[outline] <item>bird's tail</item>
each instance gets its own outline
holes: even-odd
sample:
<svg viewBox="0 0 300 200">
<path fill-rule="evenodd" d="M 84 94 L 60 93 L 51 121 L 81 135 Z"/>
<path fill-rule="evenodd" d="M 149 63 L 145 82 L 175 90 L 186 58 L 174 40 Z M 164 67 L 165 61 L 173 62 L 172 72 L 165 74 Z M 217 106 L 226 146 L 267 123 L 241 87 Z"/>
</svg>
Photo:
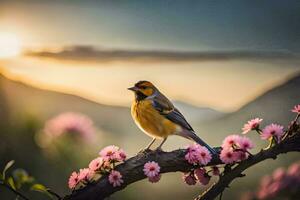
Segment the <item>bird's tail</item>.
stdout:
<svg viewBox="0 0 300 200">
<path fill-rule="evenodd" d="M 217 154 L 217 151 L 213 148 L 211 147 L 200 138 L 192 131 L 187 130 L 183 130 L 179 135 L 192 140 L 194 141 L 200 145 L 205 147 L 213 154 Z"/>
</svg>

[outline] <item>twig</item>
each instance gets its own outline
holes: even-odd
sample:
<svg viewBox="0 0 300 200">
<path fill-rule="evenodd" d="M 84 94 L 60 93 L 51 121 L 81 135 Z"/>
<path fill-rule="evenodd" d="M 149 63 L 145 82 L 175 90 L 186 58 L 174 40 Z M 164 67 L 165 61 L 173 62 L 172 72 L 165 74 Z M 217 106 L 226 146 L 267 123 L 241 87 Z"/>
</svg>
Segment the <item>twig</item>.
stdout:
<svg viewBox="0 0 300 200">
<path fill-rule="evenodd" d="M 219 196 L 219 200 L 222 200 L 223 194 L 224 191 L 222 191 Z"/>
<path fill-rule="evenodd" d="M 294 132 L 298 130 L 296 129 L 300 127 L 297 126 L 297 122 L 300 117 L 300 114 L 297 114 L 297 115 L 293 121 L 291 123 L 288 130 L 287 130 L 282 139 L 283 140 L 284 140 Z"/>
<path fill-rule="evenodd" d="M 50 189 L 47 189 L 47 190 L 50 194 L 54 196 L 59 200 L 63 199 L 62 198 L 60 195 L 54 192 Z"/>
<path fill-rule="evenodd" d="M 2 182 L 1 182 L 0 186 L 1 185 L 5 187 L 14 193 L 18 196 L 19 196 L 25 200 L 29 200 L 29 198 L 28 198 L 24 195 L 11 187 L 6 184 Z"/>
</svg>

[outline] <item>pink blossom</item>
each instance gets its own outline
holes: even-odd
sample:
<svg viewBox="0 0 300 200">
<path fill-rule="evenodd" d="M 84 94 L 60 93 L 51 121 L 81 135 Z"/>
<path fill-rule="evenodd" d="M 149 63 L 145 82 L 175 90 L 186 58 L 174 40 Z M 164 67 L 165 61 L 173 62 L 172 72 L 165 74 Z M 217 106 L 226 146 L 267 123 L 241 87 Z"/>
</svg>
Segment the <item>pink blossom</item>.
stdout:
<svg viewBox="0 0 300 200">
<path fill-rule="evenodd" d="M 295 106 L 294 107 L 291 111 L 295 113 L 300 114 L 300 104 Z"/>
<path fill-rule="evenodd" d="M 221 147 L 224 149 L 227 149 L 232 147 L 237 144 L 241 137 L 238 135 L 230 135 L 228 136 L 224 139 Z"/>
<path fill-rule="evenodd" d="M 198 152 L 199 150 L 198 158 L 199 164 L 203 165 L 207 165 L 211 160 L 212 158 L 211 154 L 206 147 L 202 146 L 200 146 Z"/>
<path fill-rule="evenodd" d="M 287 173 L 289 173 L 287 174 L 296 178 L 300 181 L 300 163 L 295 163 L 293 164 L 289 167 Z"/>
<path fill-rule="evenodd" d="M 117 153 L 117 160 L 120 162 L 125 160 L 127 156 L 124 150 L 123 149 L 119 149 L 119 151 Z"/>
<path fill-rule="evenodd" d="M 153 177 L 148 177 L 148 179 L 151 183 L 155 183 L 159 181 L 161 178 L 161 174 L 159 174 Z"/>
<path fill-rule="evenodd" d="M 252 130 L 256 130 L 258 129 L 260 124 L 260 123 L 264 120 L 259 118 L 255 118 L 250 120 L 245 124 L 244 123 L 244 127 L 242 129 L 243 132 L 241 133 L 245 134 L 251 131 Z"/>
<path fill-rule="evenodd" d="M 247 151 L 245 150 L 249 150 L 253 148 L 254 148 L 254 144 L 253 143 L 249 138 L 245 137 L 240 137 L 238 141 L 237 146 L 241 149 Z"/>
<path fill-rule="evenodd" d="M 262 132 L 261 137 L 262 139 L 267 140 L 271 138 L 272 137 L 276 137 L 278 141 L 280 140 L 284 132 L 283 133 L 283 129 L 284 127 L 280 125 L 276 124 L 273 124 L 273 123 L 269 125 L 264 128 Z"/>
<path fill-rule="evenodd" d="M 199 180 L 204 177 L 206 173 L 206 169 L 204 168 L 198 168 L 194 170 L 194 174 L 197 180 L 198 179 Z"/>
<path fill-rule="evenodd" d="M 119 147 L 118 147 L 114 145 L 110 145 L 102 149 L 99 153 L 100 156 L 106 161 L 114 161 L 112 160 L 116 161 L 117 160 L 119 155 L 118 154 Z"/>
<path fill-rule="evenodd" d="M 228 164 L 234 163 L 235 162 L 239 159 L 238 154 L 238 152 L 234 152 L 233 150 L 229 149 L 222 149 L 221 153 L 220 154 L 220 159 L 221 159 L 223 163 Z"/>
<path fill-rule="evenodd" d="M 277 193 L 282 189 L 281 186 L 280 182 L 276 182 L 276 181 L 272 183 L 268 188 L 269 194 L 269 198 L 274 197 L 276 196 L 276 192 Z"/>
<path fill-rule="evenodd" d="M 273 173 L 273 180 L 280 181 L 281 181 L 285 178 L 286 174 L 285 170 L 283 169 L 285 168 L 277 168 Z"/>
<path fill-rule="evenodd" d="M 198 156 L 197 151 L 198 153 L 199 145 L 197 144 L 192 144 L 188 146 L 186 156 L 185 154 L 185 159 L 191 164 L 197 163 L 198 161 Z"/>
<path fill-rule="evenodd" d="M 281 196 L 281 194 L 284 194 L 287 198 L 295 196 L 296 193 L 297 195 L 297 188 L 300 183 L 300 179 L 296 176 L 300 175 L 300 165 L 299 163 L 295 163 L 289 167 L 287 171 L 282 167 L 277 169 L 273 172 L 272 176 L 267 176 L 263 177 L 260 183 L 260 187 L 258 189 L 257 195 L 256 195 L 258 199 L 270 199 L 277 196 Z"/>
<path fill-rule="evenodd" d="M 207 174 L 204 175 L 204 176 L 199 179 L 199 182 L 203 185 L 207 185 L 209 182 L 211 177 Z"/>
<path fill-rule="evenodd" d="M 196 164 L 198 161 L 198 156 L 197 152 L 190 152 L 188 151 L 185 156 L 185 159 L 191 164 Z"/>
<path fill-rule="evenodd" d="M 204 168 L 199 168 L 195 170 L 194 169 L 194 174 L 197 179 L 201 184 L 206 185 L 209 183 L 211 177 L 209 176 Z"/>
<path fill-rule="evenodd" d="M 254 147 L 254 145 L 250 139 L 246 137 L 242 137 L 238 135 L 228 135 L 224 140 L 222 144 L 222 148 L 223 148 L 220 154 L 220 159 L 226 164 L 230 164 L 240 160 L 244 160 L 248 158 L 248 154 L 246 152 Z"/>
<path fill-rule="evenodd" d="M 257 196 L 258 199 L 266 199 L 268 196 L 269 195 L 267 190 L 266 189 L 262 189 L 258 191 Z"/>
<path fill-rule="evenodd" d="M 144 170 L 143 168 L 144 174 L 148 177 L 154 177 L 158 175 L 160 171 L 160 167 L 157 162 L 151 161 L 148 162 L 144 164 Z"/>
<path fill-rule="evenodd" d="M 239 160 L 243 160 L 247 158 L 248 156 L 249 155 L 244 152 L 246 152 L 254 147 L 254 145 L 250 139 L 246 137 L 242 137 L 238 135 L 228 135 L 224 140 L 222 146 L 223 150 L 221 152 L 222 156 L 225 156 L 226 156 L 225 152 L 227 152 L 227 156 L 232 156 L 231 154 L 233 154 L 235 161 Z M 227 159 L 224 157 L 223 157 L 223 159 Z M 243 151 L 238 151 L 238 150 L 242 150 Z M 223 155 L 222 153 L 223 151 Z"/>
<path fill-rule="evenodd" d="M 185 159 L 191 164 L 197 163 L 198 161 L 198 153 L 200 145 L 196 144 L 192 144 L 188 146 L 186 156 L 185 154 Z"/>
<path fill-rule="evenodd" d="M 65 113 L 59 114 L 59 115 L 47 121 L 44 128 L 44 132 L 48 135 L 52 137 L 57 137 L 63 134 L 67 133 L 76 134 L 80 136 L 87 141 L 92 141 L 95 135 L 95 129 L 93 123 L 93 121 L 88 117 L 79 113 L 67 112 Z"/>
<path fill-rule="evenodd" d="M 89 169 L 90 168 L 83 168 L 85 169 L 80 169 L 78 176 L 79 181 L 89 181 L 93 178 L 94 174 L 94 171 Z"/>
<path fill-rule="evenodd" d="M 98 170 L 103 166 L 104 162 L 103 158 L 101 157 L 99 157 L 93 160 L 89 163 L 89 168 L 94 171 L 97 171 Z"/>
<path fill-rule="evenodd" d="M 212 169 L 212 174 L 216 176 L 220 175 L 220 171 L 218 167 L 217 166 L 213 166 Z"/>
<path fill-rule="evenodd" d="M 293 175 L 299 173 L 300 173 L 300 163 L 298 162 L 294 163 L 293 164 L 289 166 L 288 170 L 288 174 Z"/>
<path fill-rule="evenodd" d="M 211 154 L 206 147 L 198 145 L 199 144 L 192 144 L 187 148 L 187 152 L 185 156 L 185 158 L 189 163 L 193 164 L 197 164 L 205 165 L 210 162 L 212 158 Z"/>
<path fill-rule="evenodd" d="M 196 183 L 196 179 L 193 173 L 184 173 L 182 179 L 183 177 L 184 182 L 188 185 L 195 185 Z"/>
<path fill-rule="evenodd" d="M 79 182 L 79 180 L 77 172 L 72 172 L 72 173 L 68 181 L 68 185 L 70 189 L 74 189 Z"/>
<path fill-rule="evenodd" d="M 272 178 L 269 176 L 265 176 L 261 179 L 260 183 L 259 192 L 258 190 L 257 195 L 258 199 L 264 199 L 268 197 L 269 193 L 268 187 L 272 184 Z"/>
<path fill-rule="evenodd" d="M 123 182 L 121 173 L 119 172 L 120 171 L 112 170 L 109 175 L 108 179 L 110 184 L 114 185 L 112 186 L 115 187 L 120 186 Z"/>
<path fill-rule="evenodd" d="M 99 153 L 100 156 L 103 157 L 104 161 L 112 161 L 121 162 L 125 160 L 127 156 L 124 150 L 114 145 L 110 145 L 102 149 Z"/>
</svg>

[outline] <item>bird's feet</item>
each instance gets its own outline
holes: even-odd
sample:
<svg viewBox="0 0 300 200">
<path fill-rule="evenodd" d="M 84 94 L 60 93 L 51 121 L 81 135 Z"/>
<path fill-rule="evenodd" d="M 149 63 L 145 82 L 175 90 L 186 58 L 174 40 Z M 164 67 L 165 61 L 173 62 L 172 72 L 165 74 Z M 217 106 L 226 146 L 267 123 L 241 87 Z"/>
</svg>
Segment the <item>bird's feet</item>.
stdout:
<svg viewBox="0 0 300 200">
<path fill-rule="evenodd" d="M 140 154 L 146 154 L 152 151 L 152 150 L 148 148 L 144 148 L 142 149 L 137 153 Z"/>
<path fill-rule="evenodd" d="M 154 150 L 159 153 L 161 152 L 164 152 L 161 147 L 158 147 Z"/>
<path fill-rule="evenodd" d="M 147 154 L 151 152 L 155 152 L 159 153 L 164 152 L 162 148 L 160 147 L 159 147 L 154 150 L 148 149 L 150 148 L 142 149 L 136 154 L 139 155 L 143 155 Z"/>
</svg>

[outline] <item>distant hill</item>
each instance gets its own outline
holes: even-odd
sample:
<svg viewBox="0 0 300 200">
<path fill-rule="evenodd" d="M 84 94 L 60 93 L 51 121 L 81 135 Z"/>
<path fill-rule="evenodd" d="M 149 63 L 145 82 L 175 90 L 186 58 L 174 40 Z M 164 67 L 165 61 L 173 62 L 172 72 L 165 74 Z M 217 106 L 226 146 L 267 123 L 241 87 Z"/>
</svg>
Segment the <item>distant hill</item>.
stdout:
<svg viewBox="0 0 300 200">
<path fill-rule="evenodd" d="M 145 141 L 145 145 L 149 138 L 141 133 L 135 125 L 131 117 L 129 108 L 125 107 L 112 106 L 100 104 L 77 96 L 35 88 L 20 82 L 13 81 L 3 76 L 0 76 L 0 97 L 2 96 L 5 101 L 5 105 L 1 106 L 2 111 L 0 115 L 5 113 L 10 116 L 9 122 L 13 124 L 21 123 L 29 117 L 37 119 L 43 124 L 48 119 L 60 113 L 69 111 L 82 113 L 92 118 L 95 124 L 100 130 L 104 132 L 105 140 L 106 145 L 114 141 L 118 144 L 130 143 L 130 141 Z M 180 101 L 176 101 L 175 104 L 186 117 L 191 124 L 216 119 L 224 114 L 209 108 L 200 108 Z M 136 150 L 135 145 L 127 145 L 129 146 Z"/>
<path fill-rule="evenodd" d="M 227 135 L 231 133 L 240 133 L 242 125 L 250 119 L 255 117 L 259 117 L 264 119 L 263 124 L 267 124 L 272 122 L 279 123 L 286 126 L 288 122 L 292 120 L 295 115 L 290 112 L 294 105 L 300 104 L 300 75 L 293 77 L 281 85 L 270 90 L 266 92 L 241 108 L 237 111 L 223 116 L 219 119 L 204 123 L 199 122 L 199 129 L 204 131 L 206 133 L 213 133 L 214 137 L 215 138 L 211 138 L 212 142 L 219 143 L 222 138 Z"/>
<path fill-rule="evenodd" d="M 77 96 L 35 88 L 22 83 L 10 80 L 0 75 L 1 95 L 5 97 L 8 108 L 6 108 L 15 122 L 21 121 L 23 117 L 28 117 L 29 114 L 32 117 L 37 117 L 42 122 L 60 113 L 70 111 L 83 113 L 91 117 L 96 125 L 104 130 L 119 133 L 124 132 L 122 131 L 126 126 L 126 129 L 131 128 L 135 131 L 135 128 L 131 122 L 129 109 L 124 107 L 110 106 L 99 104 Z"/>
<path fill-rule="evenodd" d="M 225 113 L 220 112 L 211 108 L 205 107 L 199 107 L 191 105 L 181 101 L 175 101 L 174 104 L 184 115 L 188 120 L 191 124 L 202 122 L 206 122 L 208 121 L 215 120 L 225 115 Z"/>
<path fill-rule="evenodd" d="M 131 119 L 129 108 L 123 107 L 111 106 L 99 104 L 77 96 L 39 89 L 27 85 L 22 83 L 10 80 L 0 75 L 0 97 L 5 100 L 6 106 L 1 106 L 0 114 L 6 114 L 10 115 L 12 123 L 17 123 L 29 115 L 37 118 L 42 122 L 60 113 L 68 111 L 80 112 L 90 116 L 101 130 L 111 133 L 110 136 L 119 137 L 120 140 L 129 134 L 133 134 L 140 139 L 144 138 Z M 292 78 L 285 83 L 268 91 L 243 107 L 236 112 L 227 114 L 219 112 L 209 108 L 201 108 L 179 101 L 174 103 L 196 129 L 201 137 L 202 136 L 213 144 L 218 145 L 224 136 L 230 133 L 238 133 L 243 123 L 253 117 L 259 116 L 265 119 L 264 122 L 276 122 L 285 124 L 293 117 L 289 111 L 292 107 L 300 102 L 300 75 Z"/>
</svg>

